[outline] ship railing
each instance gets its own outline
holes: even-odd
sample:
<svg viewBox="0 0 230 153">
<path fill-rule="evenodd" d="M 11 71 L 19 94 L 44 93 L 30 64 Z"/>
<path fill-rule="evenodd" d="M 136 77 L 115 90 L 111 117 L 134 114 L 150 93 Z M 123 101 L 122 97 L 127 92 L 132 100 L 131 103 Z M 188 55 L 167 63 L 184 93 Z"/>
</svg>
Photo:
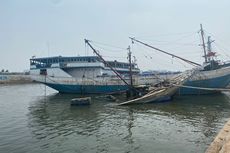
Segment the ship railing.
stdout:
<svg viewBox="0 0 230 153">
<path fill-rule="evenodd" d="M 124 85 L 124 83 L 120 80 L 109 79 L 95 78 L 97 79 L 93 78 L 77 78 L 61 77 L 44 76 L 41 77 L 43 77 L 43 81 L 42 82 L 52 83 L 61 84 L 65 84 L 82 85 Z"/>
<path fill-rule="evenodd" d="M 54 76 L 56 77 L 51 76 L 37 75 L 33 75 L 33 80 L 40 82 L 52 83 L 61 84 L 66 84 L 85 85 L 126 85 L 121 80 L 115 77 L 108 77 L 90 78 L 86 77 L 82 78 L 62 77 Z M 133 84 L 136 85 L 151 85 L 155 84 L 160 81 L 154 77 L 147 77 L 133 76 Z M 128 82 L 130 82 L 130 80 L 127 76 L 126 78 L 123 78 Z"/>
</svg>

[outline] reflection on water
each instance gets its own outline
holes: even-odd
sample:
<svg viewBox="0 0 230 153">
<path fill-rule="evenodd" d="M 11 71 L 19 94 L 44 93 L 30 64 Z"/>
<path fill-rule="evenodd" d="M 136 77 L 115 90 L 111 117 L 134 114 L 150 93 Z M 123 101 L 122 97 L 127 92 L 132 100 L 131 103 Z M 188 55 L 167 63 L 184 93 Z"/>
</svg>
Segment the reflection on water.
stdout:
<svg viewBox="0 0 230 153">
<path fill-rule="evenodd" d="M 229 93 L 224 94 L 200 96 L 183 96 L 177 97 L 171 102 L 126 106 L 117 106 L 115 102 L 111 102 L 95 97 L 92 98 L 92 104 L 88 106 L 71 106 L 69 101 L 77 95 L 61 94 L 57 94 L 53 92 L 47 92 L 48 96 L 44 96 L 44 86 L 38 85 L 20 85 L 18 86 L 12 86 L 0 87 L 0 152 L 25 152 L 46 153 L 53 152 L 57 153 L 68 152 L 86 153 L 105 152 L 115 153 L 120 152 L 152 152 L 188 153 L 195 152 L 193 153 L 203 152 L 214 137 L 230 116 L 230 104 Z M 121 101 L 126 98 L 119 96 L 117 98 Z"/>
<path fill-rule="evenodd" d="M 29 108 L 29 126 L 34 136 L 43 141 L 45 146 L 51 146 L 56 148 L 64 144 L 68 145 L 70 150 L 74 148 L 81 152 L 116 152 L 152 152 L 153 150 L 161 152 L 203 152 L 214 136 L 226 120 L 230 115 L 230 105 L 228 96 L 224 95 L 200 96 L 184 96 L 176 97 L 172 102 L 162 103 L 157 103 L 144 105 L 118 106 L 114 103 L 108 102 L 101 99 L 93 98 L 93 104 L 89 106 L 70 106 L 70 100 L 76 95 L 66 95 L 56 94 L 33 102 Z"/>
<path fill-rule="evenodd" d="M 32 132 L 37 139 L 45 140 L 54 139 L 60 139 L 60 137 L 67 137 L 71 140 L 65 139 L 65 143 L 67 142 L 71 144 L 72 148 L 77 148 L 77 151 L 82 152 L 95 152 L 95 150 L 99 152 L 106 152 L 110 151 L 111 147 L 114 147 L 115 151 L 120 149 L 119 147 L 121 144 L 128 143 L 130 144 L 132 142 L 126 142 L 126 126 L 127 118 L 129 123 L 129 112 L 122 108 L 120 108 L 111 103 L 105 101 L 101 101 L 101 99 L 92 98 L 93 104 L 89 106 L 74 107 L 70 105 L 70 100 L 77 96 L 71 95 L 66 95 L 56 94 L 34 102 L 29 108 L 29 126 L 32 130 Z M 49 141 L 48 140 L 47 145 L 56 145 Z M 113 146 L 113 140 L 117 145 L 117 149 L 115 145 Z M 130 126 L 128 135 L 131 135 Z"/>
<path fill-rule="evenodd" d="M 206 136 L 210 136 L 210 134 L 214 134 L 216 133 L 215 129 L 219 127 L 218 123 L 222 123 L 226 121 L 226 120 L 230 115 L 229 109 L 230 109 L 229 97 L 223 94 L 221 95 L 215 95 L 189 96 L 183 96 L 177 97 L 172 101 L 174 102 L 159 104 L 154 104 L 146 105 L 141 108 L 137 106 L 133 106 L 140 112 L 145 113 L 158 114 L 172 118 L 176 120 L 176 121 L 180 121 L 195 127 L 199 128 L 200 131 Z"/>
</svg>

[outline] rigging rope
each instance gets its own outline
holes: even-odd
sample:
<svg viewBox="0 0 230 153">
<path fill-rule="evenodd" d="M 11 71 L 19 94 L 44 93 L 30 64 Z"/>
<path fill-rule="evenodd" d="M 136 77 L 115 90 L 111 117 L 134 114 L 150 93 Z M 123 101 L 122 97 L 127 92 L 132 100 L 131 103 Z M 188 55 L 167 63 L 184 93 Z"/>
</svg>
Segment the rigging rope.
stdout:
<svg viewBox="0 0 230 153">
<path fill-rule="evenodd" d="M 218 47 L 221 51 L 224 52 L 225 56 L 227 56 L 229 58 L 230 56 L 224 50 L 230 50 L 225 48 L 225 47 L 220 47 L 221 45 L 219 45 L 219 43 L 218 43 L 218 46 L 217 43 L 214 41 L 213 43 L 216 45 L 216 47 Z M 205 32 L 212 36 L 212 37 L 217 38 L 218 40 L 222 40 L 219 37 L 215 36 L 215 35 L 205 30 Z M 217 41 L 220 42 L 220 41 Z M 222 49 L 219 48 L 222 48 Z M 223 49 L 223 50 L 222 50 Z"/>
<path fill-rule="evenodd" d="M 142 38 L 140 39 L 144 38 L 143 39 L 147 38 L 156 37 L 162 37 L 171 36 L 182 35 L 184 37 L 185 36 L 189 36 L 197 32 L 192 31 L 194 32 L 185 32 L 181 33 L 183 32 L 177 33 L 173 33 L 163 34 L 153 35 L 139 36 L 136 38 Z"/>
<path fill-rule="evenodd" d="M 116 48 L 122 50 L 122 51 L 127 50 L 126 48 L 115 46 L 108 44 L 103 43 L 90 40 L 90 42 L 94 44 L 94 45 L 97 44 L 98 44 L 112 48 Z"/>
<path fill-rule="evenodd" d="M 139 43 L 146 46 L 158 51 L 165 54 L 172 56 L 184 61 L 184 62 L 188 63 L 192 65 L 198 66 L 202 66 L 201 65 L 192 61 L 186 59 L 178 56 L 165 51 L 158 48 L 152 46 L 143 42 L 131 37 L 130 38 L 131 40 Z"/>
<path fill-rule="evenodd" d="M 195 89 L 203 90 L 216 91 L 230 91 L 230 89 L 228 88 L 214 88 L 200 87 L 188 86 L 184 85 L 180 85 L 172 84 L 174 86 L 186 88 Z"/>
<path fill-rule="evenodd" d="M 188 68 L 188 66 L 186 66 L 186 63 L 182 63 L 179 59 L 175 58 L 172 57 L 175 57 L 173 56 L 162 55 L 165 57 L 163 59 L 161 54 L 160 58 L 161 56 L 160 61 L 161 62 L 157 62 L 155 61 L 160 60 L 156 57 L 155 56 L 157 55 L 153 55 L 153 56 L 150 54 L 156 53 L 159 57 L 159 55 L 155 49 L 155 51 L 151 50 L 151 51 L 142 45 L 138 43 L 135 43 L 136 47 L 143 52 L 145 53 L 140 55 L 145 57 L 144 58 L 148 59 L 150 61 L 155 63 L 155 65 L 157 65 L 161 66 L 161 65 L 169 67 L 170 66 L 172 66 L 172 64 L 181 65 L 185 68 Z M 174 62 L 172 62 L 172 58 L 173 58 L 173 60 Z M 169 61 L 171 60 L 171 65 Z M 155 58 L 153 58 L 154 56 Z M 149 53 L 150 52 L 152 53 Z"/>
</svg>

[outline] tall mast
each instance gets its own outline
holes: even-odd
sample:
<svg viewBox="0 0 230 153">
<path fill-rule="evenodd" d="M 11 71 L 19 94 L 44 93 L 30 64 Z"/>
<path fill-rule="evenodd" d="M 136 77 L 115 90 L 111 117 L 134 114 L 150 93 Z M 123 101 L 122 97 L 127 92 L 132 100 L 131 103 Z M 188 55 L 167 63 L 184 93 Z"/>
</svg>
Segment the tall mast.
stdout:
<svg viewBox="0 0 230 153">
<path fill-rule="evenodd" d="M 201 33 L 202 41 L 202 44 L 204 52 L 205 63 L 207 63 L 207 59 L 206 48 L 204 40 L 204 32 L 202 26 L 202 24 L 200 24 L 201 31 L 200 29 Z"/>
<path fill-rule="evenodd" d="M 123 81 L 123 82 L 131 89 L 137 90 L 135 88 L 125 81 L 125 79 L 123 79 L 121 75 L 107 62 L 103 59 L 103 57 L 96 51 L 97 50 L 93 48 L 93 47 L 89 42 L 89 40 L 85 39 L 85 42 L 88 46 L 89 44 L 89 46 L 97 56 L 101 59 L 103 63 L 109 67 L 117 76 L 117 77 Z"/>
<path fill-rule="evenodd" d="M 127 51 L 128 49 L 128 54 L 129 66 L 130 80 L 130 85 L 133 86 L 133 82 L 132 73 L 132 68 L 131 55 L 132 54 L 130 48 L 130 46 L 128 46 Z"/>
<path fill-rule="evenodd" d="M 160 49 L 147 44 L 134 38 L 130 38 L 132 37 L 129 38 L 133 41 L 131 42 L 135 41 L 146 46 L 158 51 L 171 56 L 179 59 L 193 65 L 200 66 L 202 65 L 199 64 L 186 59 L 173 54 L 172 54 Z"/>
</svg>

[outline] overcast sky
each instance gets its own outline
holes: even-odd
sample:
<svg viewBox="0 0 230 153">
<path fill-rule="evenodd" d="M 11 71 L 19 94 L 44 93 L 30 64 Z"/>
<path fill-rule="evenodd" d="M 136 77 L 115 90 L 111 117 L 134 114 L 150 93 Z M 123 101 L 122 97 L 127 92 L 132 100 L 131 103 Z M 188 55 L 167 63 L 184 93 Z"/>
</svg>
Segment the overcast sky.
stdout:
<svg viewBox="0 0 230 153">
<path fill-rule="evenodd" d="M 215 41 L 213 49 L 219 52 L 219 58 L 225 60 L 229 60 L 230 48 L 230 0 L 122 0 L 0 0 L 0 69 L 8 69 L 11 71 L 21 71 L 29 69 L 29 60 L 32 56 L 41 57 L 62 55 L 63 56 L 92 55 L 92 51 L 84 45 L 84 39 L 86 38 L 94 41 L 93 44 L 107 60 L 115 60 L 126 61 L 127 51 L 125 50 L 129 44 L 131 45 L 133 53 L 136 56 L 139 67 L 144 70 L 156 69 L 182 70 L 191 67 L 182 62 L 178 62 L 176 59 L 161 54 L 144 47 L 136 43 L 132 45 L 128 37 L 132 36 L 149 43 L 154 46 L 178 55 L 200 63 L 203 63 L 202 55 L 203 53 L 199 45 L 200 41 L 200 37 L 198 33 L 201 22 L 206 32 L 206 36 L 211 35 Z"/>
</svg>

